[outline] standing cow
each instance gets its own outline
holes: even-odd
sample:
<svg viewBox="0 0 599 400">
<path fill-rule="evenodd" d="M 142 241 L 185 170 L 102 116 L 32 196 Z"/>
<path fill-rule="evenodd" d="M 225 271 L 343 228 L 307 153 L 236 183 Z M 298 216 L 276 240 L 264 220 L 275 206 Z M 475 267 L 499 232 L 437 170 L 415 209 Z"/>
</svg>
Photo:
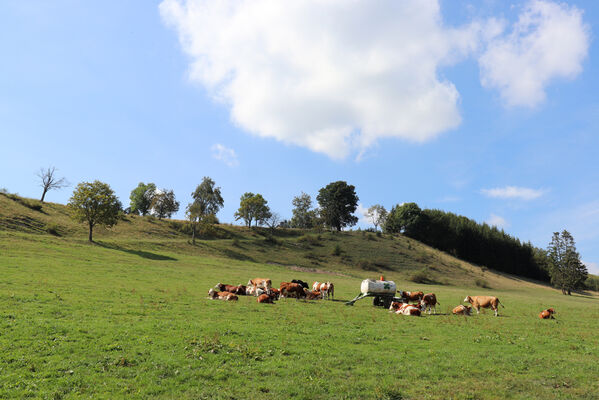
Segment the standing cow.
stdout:
<svg viewBox="0 0 599 400">
<path fill-rule="evenodd" d="M 322 293 L 323 299 L 329 299 L 329 297 L 334 300 L 334 285 L 333 283 L 329 281 L 325 282 L 322 283 L 317 281 L 313 283 L 312 288 L 313 291 L 318 291 Z"/>
<path fill-rule="evenodd" d="M 428 313 L 431 314 L 431 310 L 434 309 L 434 313 L 436 314 L 436 305 L 440 304 L 437 300 L 436 296 L 434 293 L 430 293 L 422 296 L 422 298 L 420 302 L 420 307 L 423 312 L 428 308 Z"/>
<path fill-rule="evenodd" d="M 504 306 L 500 302 L 498 298 L 493 296 L 467 296 L 463 301 L 471 303 L 473 308 L 479 313 L 480 308 L 492 308 L 496 316 L 498 316 L 498 306 L 500 303 L 503 308 Z"/>
</svg>

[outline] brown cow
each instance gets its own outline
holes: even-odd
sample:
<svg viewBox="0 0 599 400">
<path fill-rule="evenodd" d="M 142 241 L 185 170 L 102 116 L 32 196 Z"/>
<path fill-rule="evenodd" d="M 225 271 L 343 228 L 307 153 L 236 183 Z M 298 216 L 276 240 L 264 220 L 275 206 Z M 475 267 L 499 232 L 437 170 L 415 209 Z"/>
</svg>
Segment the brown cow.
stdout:
<svg viewBox="0 0 599 400">
<path fill-rule="evenodd" d="M 323 299 L 328 299 L 330 295 L 331 299 L 334 299 L 334 284 L 329 281 L 321 283 L 322 282 L 314 282 L 312 286 L 313 291 L 318 291 L 322 293 Z"/>
<path fill-rule="evenodd" d="M 543 311 L 539 314 L 540 319 L 555 319 L 552 315 L 556 313 L 555 310 L 552 308 L 550 308 Z"/>
<path fill-rule="evenodd" d="M 404 291 L 400 291 L 400 296 L 405 301 L 403 302 L 416 301 L 420 301 L 424 295 L 425 294 L 421 291 L 415 292 Z"/>
<path fill-rule="evenodd" d="M 261 295 L 257 297 L 257 302 L 260 303 L 274 304 L 273 297 L 272 295 L 265 294 L 261 294 Z"/>
<path fill-rule="evenodd" d="M 323 297 L 321 292 L 317 291 L 309 291 L 309 290 L 304 288 L 304 291 L 306 295 L 306 299 L 309 300 L 313 300 L 322 299 Z"/>
<path fill-rule="evenodd" d="M 453 314 L 458 315 L 463 315 L 467 316 L 471 315 L 471 306 L 457 305 L 452 311 Z"/>
<path fill-rule="evenodd" d="M 280 286 L 280 298 L 286 297 L 305 298 L 306 294 L 302 285 L 301 284 L 286 282 L 282 282 Z"/>
<path fill-rule="evenodd" d="M 220 291 L 218 292 L 213 289 L 210 289 L 208 295 L 210 299 L 218 299 L 228 301 L 237 301 L 238 297 L 234 294 L 230 292 L 224 291 Z"/>
<path fill-rule="evenodd" d="M 272 283 L 271 279 L 263 278 L 255 278 L 249 280 L 247 285 L 250 286 L 254 286 L 257 288 L 262 288 L 269 292 L 272 287 Z"/>
<path fill-rule="evenodd" d="M 434 293 L 430 293 L 422 296 L 422 298 L 419 304 L 422 311 L 424 312 L 428 307 L 428 312 L 430 315 L 433 308 L 436 315 L 436 305 L 440 304 L 437 300 L 436 296 Z"/>
<path fill-rule="evenodd" d="M 416 305 L 406 304 L 405 303 L 393 302 L 391 306 L 390 305 L 390 310 L 394 312 L 396 314 L 412 316 L 421 316 L 421 312 L 420 308 Z"/>
<path fill-rule="evenodd" d="M 498 306 L 500 303 L 503 308 L 504 306 L 500 302 L 498 298 L 493 296 L 467 296 L 464 300 L 464 302 L 468 302 L 472 304 L 472 305 L 476 310 L 478 315 L 481 307 L 484 308 L 491 308 L 494 310 L 495 316 L 498 316 Z"/>
</svg>

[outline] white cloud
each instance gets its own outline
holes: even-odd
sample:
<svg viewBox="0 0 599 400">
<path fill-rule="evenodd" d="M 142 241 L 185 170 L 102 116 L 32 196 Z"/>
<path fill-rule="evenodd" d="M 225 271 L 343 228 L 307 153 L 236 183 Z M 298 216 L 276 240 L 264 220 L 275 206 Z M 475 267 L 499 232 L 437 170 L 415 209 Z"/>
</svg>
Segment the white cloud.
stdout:
<svg viewBox="0 0 599 400">
<path fill-rule="evenodd" d="M 483 189 L 480 191 L 488 197 L 509 199 L 532 200 L 538 198 L 543 195 L 547 191 L 540 189 L 535 189 L 522 187 L 510 186 L 507 186 L 499 188 Z"/>
<path fill-rule="evenodd" d="M 237 166 L 239 163 L 235 151 L 220 144 L 214 144 L 211 149 L 213 158 L 222 161 L 227 165 L 231 167 Z"/>
<path fill-rule="evenodd" d="M 503 217 L 493 214 L 491 214 L 489 218 L 485 221 L 488 225 L 495 226 L 499 228 L 505 228 L 509 227 L 509 223 Z"/>
<path fill-rule="evenodd" d="M 454 85 L 439 75 L 438 68 L 457 62 L 477 49 L 485 32 L 497 30 L 496 24 L 472 23 L 456 29 L 443 26 L 438 0 L 356 0 L 349 2 L 345 0 L 165 0 L 159 5 L 163 20 L 177 31 L 183 48 L 191 60 L 190 79 L 203 85 L 218 100 L 230 106 L 233 122 L 256 135 L 308 148 L 340 159 L 354 152 L 361 153 L 379 139 L 393 137 L 416 142 L 423 142 L 460 125 L 461 119 L 458 108 L 459 94 Z"/>
<path fill-rule="evenodd" d="M 587 56 L 589 44 L 589 27 L 583 23 L 581 9 L 566 4 L 539 0 L 532 0 L 526 5 L 509 34 L 491 39 L 486 50 L 479 59 L 482 85 L 486 87 L 498 89 L 507 106 L 536 106 L 545 99 L 545 87 L 555 78 L 573 79 L 582 71 L 582 62 Z"/>
</svg>

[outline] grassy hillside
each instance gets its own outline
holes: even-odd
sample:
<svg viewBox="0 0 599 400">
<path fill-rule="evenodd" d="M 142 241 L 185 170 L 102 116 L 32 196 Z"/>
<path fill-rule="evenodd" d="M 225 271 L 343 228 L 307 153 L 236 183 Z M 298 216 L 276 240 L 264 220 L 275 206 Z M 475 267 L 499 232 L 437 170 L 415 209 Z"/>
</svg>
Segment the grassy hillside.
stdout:
<svg viewBox="0 0 599 400">
<path fill-rule="evenodd" d="M 97 245 L 125 252 L 136 252 L 151 257 L 152 252 L 167 250 L 198 256 L 206 255 L 262 264 L 285 266 L 293 270 L 331 272 L 357 277 L 376 276 L 381 273 L 395 280 L 408 280 L 416 274 L 421 275 L 419 281 L 447 285 L 475 285 L 502 288 L 512 287 L 515 283 L 528 284 L 525 280 L 514 277 L 508 277 L 465 262 L 402 235 L 378 235 L 368 232 L 307 232 L 291 229 L 248 229 L 244 227 L 221 224 L 217 226 L 208 239 L 197 241 L 195 246 L 190 243 L 185 221 L 167 220 L 136 216 L 127 216 L 110 230 L 98 226 L 93 233 Z M 11 195 L 0 195 L 0 230 L 47 236 L 61 242 L 84 243 L 87 237 L 87 227 L 71 220 L 67 206 L 53 203 L 44 203 Z"/>
<path fill-rule="evenodd" d="M 483 276 L 482 270 L 402 237 L 377 237 L 355 233 L 308 235 L 286 230 L 272 240 L 262 234 L 235 227 L 220 227 L 217 236 L 222 239 L 203 240 L 193 247 L 175 224 L 130 217 L 112 230 L 98 232 L 96 245 L 87 243 L 85 227 L 72 224 L 63 205 L 45 204 L 40 212 L 0 195 L 0 398 L 85 398 L 304 399 L 414 399 L 595 398 L 599 390 L 599 336 L 598 298 L 590 295 L 565 296 L 543 286 L 487 271 L 483 274 L 492 289 L 477 288 L 473 280 Z M 237 304 L 205 299 L 207 290 L 218 282 L 239 283 L 258 276 L 271 278 L 275 284 L 295 278 L 335 282 L 337 301 L 308 302 L 284 299 L 271 306 L 257 304 L 254 297 L 241 297 Z M 437 293 L 440 315 L 417 318 L 393 315 L 364 299 L 351 308 L 341 302 L 356 296 L 362 278 L 379 275 L 370 268 L 380 268 L 403 289 Z M 505 306 L 497 319 L 489 312 L 468 318 L 449 315 L 450 310 L 469 294 L 495 294 Z M 405 280 L 416 270 L 428 267 L 433 278 L 448 284 L 419 284 Z M 539 321 L 537 313 L 548 306 L 557 309 L 556 321 Z M 46 232 L 49 224 L 58 224 L 60 237 Z M 344 250 L 339 257 L 332 254 L 337 244 Z M 371 261 L 364 270 L 359 261 Z"/>
</svg>

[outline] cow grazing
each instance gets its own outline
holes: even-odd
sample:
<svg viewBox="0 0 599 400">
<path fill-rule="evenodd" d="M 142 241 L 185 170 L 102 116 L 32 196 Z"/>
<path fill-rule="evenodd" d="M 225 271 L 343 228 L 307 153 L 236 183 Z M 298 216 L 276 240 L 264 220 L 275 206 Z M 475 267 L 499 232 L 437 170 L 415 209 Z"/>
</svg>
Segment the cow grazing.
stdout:
<svg viewBox="0 0 599 400">
<path fill-rule="evenodd" d="M 334 284 L 329 281 L 321 283 L 319 282 L 314 282 L 312 288 L 313 291 L 318 291 L 322 293 L 324 299 L 328 299 L 330 295 L 331 299 L 334 299 Z"/>
<path fill-rule="evenodd" d="M 481 308 L 492 308 L 496 316 L 498 316 L 498 305 L 504 306 L 500 302 L 498 298 L 493 296 L 467 296 L 464 300 L 464 302 L 468 302 L 472 304 L 472 306 L 477 312 L 478 315 Z"/>
<path fill-rule="evenodd" d="M 210 289 L 208 295 L 210 299 L 216 299 L 228 301 L 237 301 L 238 297 L 234 294 L 230 292 L 224 291 L 218 291 L 218 292 L 213 289 Z"/>
<path fill-rule="evenodd" d="M 303 287 L 307 289 L 309 288 L 309 286 L 307 282 L 300 280 L 293 279 L 291 282 L 291 283 L 295 283 L 299 284 Z"/>
<path fill-rule="evenodd" d="M 398 302 L 393 302 L 388 310 L 396 314 L 412 316 L 421 316 L 421 312 L 420 308 L 416 305 L 407 304 Z"/>
<path fill-rule="evenodd" d="M 434 308 L 434 312 L 436 315 L 436 305 L 440 304 L 437 300 L 436 296 L 434 293 L 430 293 L 422 296 L 422 298 L 419 303 L 420 307 L 423 312 L 428 308 L 428 313 L 431 314 L 431 312 Z"/>
<path fill-rule="evenodd" d="M 260 288 L 265 289 L 268 293 L 272 287 L 272 283 L 271 279 L 263 278 L 255 278 L 249 280 L 247 285 L 250 286 L 255 286 L 256 288 Z"/>
<path fill-rule="evenodd" d="M 288 282 L 282 282 L 280 288 L 280 298 L 287 297 L 303 298 L 307 297 L 303 287 L 300 284 Z"/>
<path fill-rule="evenodd" d="M 422 291 L 414 292 L 404 291 L 400 291 L 400 296 L 406 303 L 412 301 L 419 301 L 423 298 L 424 294 Z"/>
<path fill-rule="evenodd" d="M 553 316 L 553 314 L 557 313 L 555 311 L 553 308 L 550 308 L 543 311 L 539 314 L 539 318 L 542 319 L 555 319 Z"/>
<path fill-rule="evenodd" d="M 269 295 L 264 293 L 257 297 L 257 302 L 259 303 L 274 304 L 274 300 L 272 295 Z"/>
<path fill-rule="evenodd" d="M 453 314 L 456 315 L 463 315 L 467 316 L 471 315 L 471 306 L 457 305 L 452 311 Z"/>
</svg>

